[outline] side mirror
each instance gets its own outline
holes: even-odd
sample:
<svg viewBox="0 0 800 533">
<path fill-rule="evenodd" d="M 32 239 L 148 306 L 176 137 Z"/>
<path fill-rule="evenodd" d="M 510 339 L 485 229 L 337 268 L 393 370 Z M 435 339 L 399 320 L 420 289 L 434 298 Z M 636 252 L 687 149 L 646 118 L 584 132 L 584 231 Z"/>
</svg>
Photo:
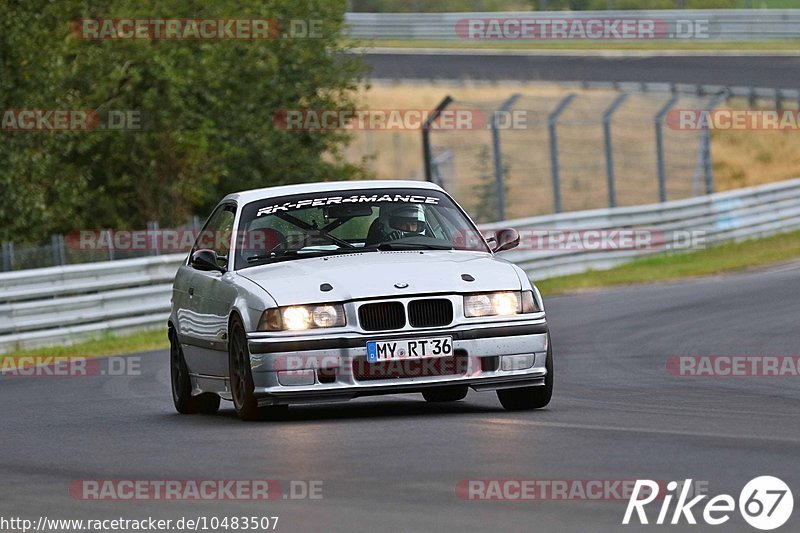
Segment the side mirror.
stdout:
<svg viewBox="0 0 800 533">
<path fill-rule="evenodd" d="M 216 271 L 224 273 L 226 269 L 218 263 L 216 254 L 213 250 L 207 249 L 199 249 L 192 254 L 190 263 L 193 268 L 203 271 Z"/>
<path fill-rule="evenodd" d="M 497 230 L 495 234 L 495 239 L 496 243 L 493 252 L 500 252 L 512 249 L 518 246 L 520 242 L 520 237 L 518 231 L 512 228 Z"/>
</svg>

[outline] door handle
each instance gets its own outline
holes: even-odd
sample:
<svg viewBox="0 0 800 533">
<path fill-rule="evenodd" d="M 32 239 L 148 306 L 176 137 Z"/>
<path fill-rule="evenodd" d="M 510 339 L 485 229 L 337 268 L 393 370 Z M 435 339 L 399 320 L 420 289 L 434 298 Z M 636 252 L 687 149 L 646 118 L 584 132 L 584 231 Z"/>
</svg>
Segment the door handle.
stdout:
<svg viewBox="0 0 800 533">
<path fill-rule="evenodd" d="M 194 295 L 194 288 L 192 287 L 191 286 L 188 290 L 189 297 Z"/>
</svg>

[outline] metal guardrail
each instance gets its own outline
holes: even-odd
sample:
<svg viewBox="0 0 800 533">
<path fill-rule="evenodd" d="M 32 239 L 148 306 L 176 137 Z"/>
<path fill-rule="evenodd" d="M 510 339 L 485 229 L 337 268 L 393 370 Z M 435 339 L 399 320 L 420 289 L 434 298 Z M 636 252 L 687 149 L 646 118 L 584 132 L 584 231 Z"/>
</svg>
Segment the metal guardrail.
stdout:
<svg viewBox="0 0 800 533">
<path fill-rule="evenodd" d="M 524 268 L 534 281 L 564 275 L 609 268 L 647 255 L 682 250 L 688 231 L 702 238 L 703 245 L 760 237 L 800 229 L 800 178 L 749 188 L 657 204 L 573 212 L 505 221 L 481 226 L 481 230 L 492 231 L 508 226 L 523 232 L 523 241 L 527 232 L 558 230 L 574 235 L 589 230 L 641 229 L 649 232 L 653 245 L 641 248 L 634 247 L 597 249 L 563 246 L 551 246 L 547 249 L 531 249 L 523 244 L 518 249 L 508 252 L 503 256 Z"/>
<path fill-rule="evenodd" d="M 74 341 L 108 332 L 121 332 L 164 326 L 169 312 L 171 282 L 184 254 L 19 271 L 0 274 L 0 352 Z M 592 230 L 645 229 L 664 237 L 663 245 L 643 249 L 634 247 L 610 249 L 531 249 L 525 246 L 505 253 L 504 257 L 522 266 L 533 280 L 612 267 L 649 254 L 662 253 L 672 248 L 674 236 L 686 231 L 701 232 L 707 244 L 746 239 L 800 229 L 800 178 L 781 182 L 694 198 L 650 205 L 572 212 L 507 221 L 481 226 L 487 233 L 505 227 L 513 227 L 522 232 L 549 230 L 576 232 Z"/>
<path fill-rule="evenodd" d="M 483 12 L 461 13 L 346 13 L 345 20 L 352 38 L 371 40 L 433 40 L 456 41 L 463 40 L 463 28 L 467 19 L 543 19 L 550 18 L 567 19 L 623 19 L 654 20 L 673 29 L 680 22 L 685 28 L 689 21 L 707 25 L 707 40 L 728 41 L 756 41 L 780 39 L 797 39 L 800 35 L 800 9 L 743 9 L 739 10 L 681 10 L 615 11 Z"/>
<path fill-rule="evenodd" d="M 161 256 L 18 271 L 0 274 L 0 353 L 16 349 L 32 348 L 98 336 L 106 332 L 120 333 L 165 325 L 169 313 L 171 284 L 178 266 L 185 258 L 184 253 Z"/>
</svg>

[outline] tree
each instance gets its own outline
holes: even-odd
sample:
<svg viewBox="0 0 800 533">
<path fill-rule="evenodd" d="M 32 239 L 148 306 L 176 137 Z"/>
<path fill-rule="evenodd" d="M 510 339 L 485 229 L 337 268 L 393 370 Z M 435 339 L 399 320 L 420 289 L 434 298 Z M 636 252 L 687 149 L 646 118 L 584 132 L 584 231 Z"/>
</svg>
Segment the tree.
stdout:
<svg viewBox="0 0 800 533">
<path fill-rule="evenodd" d="M 147 220 L 159 220 L 164 227 L 185 222 L 192 213 L 206 214 L 222 195 L 236 190 L 299 182 L 363 177 L 363 167 L 346 164 L 339 149 L 349 138 L 341 131 L 323 130 L 301 132 L 281 130 L 272 121 L 277 112 L 289 109 L 351 109 L 365 70 L 359 57 L 349 53 L 342 36 L 345 0 L 192 1 L 175 0 L 147 3 L 131 0 L 21 0 L 8 5 L 0 26 L 0 109 L 91 109 L 103 114 L 132 111 L 141 118 L 141 129 L 61 132 L 0 132 L 0 182 L 3 192 L 0 213 L 0 240 L 31 241 L 76 227 L 144 227 Z M 269 40 L 82 40 L 71 21 L 93 19 L 279 19 L 284 29 L 294 20 L 314 25 L 314 38 L 284 36 Z"/>
</svg>

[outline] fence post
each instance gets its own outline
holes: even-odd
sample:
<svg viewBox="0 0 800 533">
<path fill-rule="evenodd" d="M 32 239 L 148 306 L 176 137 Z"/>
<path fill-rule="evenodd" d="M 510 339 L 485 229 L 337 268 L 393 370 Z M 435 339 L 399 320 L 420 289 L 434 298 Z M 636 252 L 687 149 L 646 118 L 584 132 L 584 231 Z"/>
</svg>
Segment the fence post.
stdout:
<svg viewBox="0 0 800 533">
<path fill-rule="evenodd" d="M 562 209 L 561 200 L 560 179 L 557 138 L 557 121 L 562 112 L 564 111 L 576 96 L 573 92 L 561 100 L 554 110 L 548 116 L 548 126 L 550 142 L 550 149 L 551 171 L 553 192 L 554 204 L 554 212 L 559 213 Z"/>
<path fill-rule="evenodd" d="M 614 170 L 613 153 L 611 130 L 611 119 L 613 114 L 628 97 L 628 93 L 620 93 L 614 100 L 605 111 L 603 115 L 603 126 L 607 179 L 608 189 L 609 207 L 616 207 L 616 195 Z"/>
<path fill-rule="evenodd" d="M 705 194 L 712 194 L 714 190 L 713 168 L 711 158 L 710 133 L 710 128 L 706 127 L 701 130 L 701 158 L 703 166 L 703 171 L 705 190 Z M 728 90 L 725 89 L 713 97 L 706 106 L 705 110 L 709 115 L 720 102 L 729 96 Z"/>
<path fill-rule="evenodd" d="M 430 127 L 432 123 L 440 114 L 453 100 L 448 94 L 431 113 L 422 125 L 422 139 L 425 177 L 426 181 L 433 182 L 435 183 L 432 172 L 432 158 L 429 133 Z"/>
<path fill-rule="evenodd" d="M 505 187 L 504 170 L 502 160 L 502 155 L 499 130 L 500 124 L 501 113 L 506 113 L 521 95 L 519 94 L 514 94 L 503 102 L 499 108 L 494 112 L 491 127 L 494 162 L 494 168 L 496 189 L 497 215 L 499 220 L 505 220 Z"/>
<path fill-rule="evenodd" d="M 62 266 L 65 264 L 65 260 L 64 239 L 63 235 L 52 234 L 51 239 L 51 248 L 53 260 L 53 264 L 56 266 Z"/>
<path fill-rule="evenodd" d="M 659 189 L 659 201 L 663 203 L 667 201 L 666 184 L 666 175 L 664 155 L 662 123 L 665 116 L 678 100 L 678 95 L 673 95 L 661 109 L 657 113 L 654 120 L 655 132 L 656 137 L 657 165 Z"/>
<path fill-rule="evenodd" d="M 14 268 L 14 247 L 13 242 L 2 242 L 2 259 L 3 271 L 12 271 Z"/>
</svg>

